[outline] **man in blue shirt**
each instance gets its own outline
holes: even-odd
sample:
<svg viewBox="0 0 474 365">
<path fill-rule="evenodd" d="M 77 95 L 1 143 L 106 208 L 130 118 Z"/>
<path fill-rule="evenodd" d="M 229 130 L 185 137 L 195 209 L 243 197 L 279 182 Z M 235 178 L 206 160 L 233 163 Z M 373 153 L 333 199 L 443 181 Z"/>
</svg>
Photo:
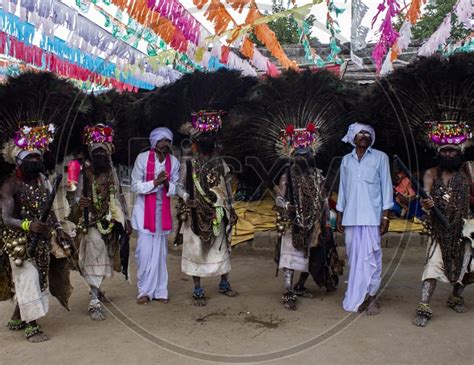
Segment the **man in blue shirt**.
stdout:
<svg viewBox="0 0 474 365">
<path fill-rule="evenodd" d="M 337 228 L 340 233 L 345 233 L 346 249 L 350 267 L 348 288 L 342 305 L 346 311 L 357 312 L 367 311 L 369 315 L 379 314 L 380 310 L 375 298 L 381 282 L 382 263 L 381 236 L 388 231 L 389 223 L 389 211 L 393 205 L 393 189 L 388 156 L 384 153 L 372 148 L 375 138 L 375 133 L 372 127 L 358 123 L 354 123 L 349 128 L 348 132 L 342 141 L 351 144 L 356 148 L 342 159 L 340 170 L 340 179 L 338 199 L 336 208 L 338 212 L 337 223 Z"/>
</svg>

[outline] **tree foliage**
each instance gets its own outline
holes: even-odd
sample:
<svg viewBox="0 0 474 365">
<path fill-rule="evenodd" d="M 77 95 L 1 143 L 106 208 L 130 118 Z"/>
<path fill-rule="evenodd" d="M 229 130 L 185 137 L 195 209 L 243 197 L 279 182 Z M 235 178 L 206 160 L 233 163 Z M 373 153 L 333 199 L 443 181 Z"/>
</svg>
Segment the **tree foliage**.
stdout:
<svg viewBox="0 0 474 365">
<path fill-rule="evenodd" d="M 298 24 L 292 15 L 277 19 L 268 23 L 269 28 L 274 32 L 278 40 L 282 44 L 298 44 L 300 41 L 300 33 Z M 283 5 L 285 0 L 272 0 L 272 9 L 271 14 L 282 12 L 288 9 Z M 314 23 L 315 19 L 314 15 L 310 15 L 303 20 L 309 25 L 311 30 Z M 259 46 L 263 45 L 258 41 L 253 33 L 250 35 L 250 39 Z"/>
<path fill-rule="evenodd" d="M 446 16 L 452 11 L 457 1 L 458 0 L 429 0 L 419 20 L 412 30 L 413 34 L 413 39 L 423 39 L 428 38 L 436 31 L 443 21 Z M 453 28 L 452 28 L 450 40 L 455 41 L 464 38 L 469 35 L 469 30 L 459 23 L 454 13 L 452 19 Z"/>
</svg>

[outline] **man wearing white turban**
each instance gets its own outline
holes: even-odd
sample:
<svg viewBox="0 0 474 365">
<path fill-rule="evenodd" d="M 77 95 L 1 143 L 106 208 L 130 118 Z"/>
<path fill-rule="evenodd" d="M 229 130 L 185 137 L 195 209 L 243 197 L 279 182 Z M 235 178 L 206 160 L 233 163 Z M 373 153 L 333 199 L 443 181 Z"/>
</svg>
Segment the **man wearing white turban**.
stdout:
<svg viewBox="0 0 474 365">
<path fill-rule="evenodd" d="M 132 227 L 138 231 L 136 254 L 137 266 L 138 304 L 145 304 L 154 299 L 164 303 L 168 303 L 168 276 L 166 260 L 167 256 L 167 238 L 172 229 L 171 208 L 170 196 L 175 195 L 177 182 L 179 178 L 179 168 L 180 164 L 177 158 L 171 155 L 171 146 L 173 139 L 173 133 L 167 128 L 161 127 L 153 130 L 150 135 L 151 149 L 138 155 L 133 168 L 131 189 L 136 195 L 132 218 Z"/>
<path fill-rule="evenodd" d="M 365 311 L 370 315 L 378 314 L 380 310 L 375 298 L 381 283 L 382 262 L 381 241 L 381 236 L 388 231 L 389 221 L 389 211 L 393 205 L 392 183 L 388 155 L 371 147 L 375 140 L 375 132 L 371 126 L 358 123 L 353 123 L 342 141 L 355 147 L 352 152 L 343 157 L 340 169 L 340 180 L 337 207 L 337 228 L 340 233 L 345 233 L 346 249 L 350 269 L 348 286 L 343 303 L 344 310 L 352 312 Z"/>
</svg>

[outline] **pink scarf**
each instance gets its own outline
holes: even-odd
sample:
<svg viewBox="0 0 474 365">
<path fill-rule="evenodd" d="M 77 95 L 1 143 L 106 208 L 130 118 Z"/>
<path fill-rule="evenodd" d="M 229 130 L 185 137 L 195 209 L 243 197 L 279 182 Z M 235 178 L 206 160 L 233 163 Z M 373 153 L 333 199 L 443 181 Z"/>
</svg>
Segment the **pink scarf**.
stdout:
<svg viewBox="0 0 474 365">
<path fill-rule="evenodd" d="M 144 228 L 149 230 L 150 232 L 155 233 L 156 231 L 156 205 L 157 193 L 145 195 Z M 167 231 L 172 229 L 171 208 L 171 203 L 170 198 L 167 196 L 168 190 L 167 186 L 163 186 L 162 197 L 162 230 Z M 155 177 L 155 152 L 152 148 L 149 153 L 146 169 L 146 181 L 152 181 Z M 171 159 L 169 154 L 167 154 L 165 160 L 165 169 L 168 181 L 170 180 L 171 166 Z"/>
</svg>

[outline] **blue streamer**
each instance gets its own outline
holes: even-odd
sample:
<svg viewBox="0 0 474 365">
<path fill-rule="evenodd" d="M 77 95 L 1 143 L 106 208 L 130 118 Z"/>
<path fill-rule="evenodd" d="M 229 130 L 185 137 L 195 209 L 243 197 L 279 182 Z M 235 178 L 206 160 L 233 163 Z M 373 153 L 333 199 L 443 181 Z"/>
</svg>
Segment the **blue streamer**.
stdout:
<svg viewBox="0 0 474 365">
<path fill-rule="evenodd" d="M 48 52 L 54 54 L 60 58 L 89 70 L 90 71 L 109 78 L 116 78 L 116 65 L 99 57 L 95 57 L 89 54 L 85 54 L 79 49 L 69 47 L 65 41 L 56 37 L 50 37 L 43 35 L 40 41 L 39 47 Z M 32 44 L 35 33 L 35 28 L 33 24 L 21 21 L 18 17 L 10 13 L 7 13 L 0 9 L 0 29 L 6 33 L 17 38 L 20 41 L 28 45 Z M 124 72 L 120 71 L 118 80 L 141 89 L 153 90 L 156 86 L 136 78 L 129 72 Z M 42 69 L 46 68 L 44 57 Z"/>
</svg>

